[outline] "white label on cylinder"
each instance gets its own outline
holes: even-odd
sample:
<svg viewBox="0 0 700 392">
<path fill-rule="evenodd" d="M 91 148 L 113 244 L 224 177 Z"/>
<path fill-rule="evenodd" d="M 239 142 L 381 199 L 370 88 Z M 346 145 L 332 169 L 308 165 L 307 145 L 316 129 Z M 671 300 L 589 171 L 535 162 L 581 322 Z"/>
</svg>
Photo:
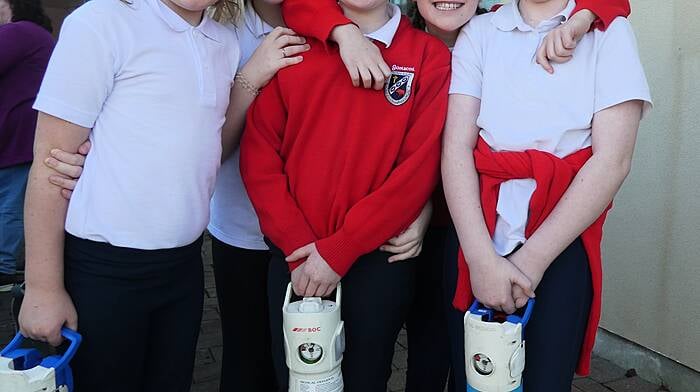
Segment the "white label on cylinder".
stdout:
<svg viewBox="0 0 700 392">
<path fill-rule="evenodd" d="M 336 372 L 336 373 L 325 378 L 317 380 L 298 380 L 298 392 L 339 392 L 343 390 L 343 381 L 341 372 Z"/>
</svg>

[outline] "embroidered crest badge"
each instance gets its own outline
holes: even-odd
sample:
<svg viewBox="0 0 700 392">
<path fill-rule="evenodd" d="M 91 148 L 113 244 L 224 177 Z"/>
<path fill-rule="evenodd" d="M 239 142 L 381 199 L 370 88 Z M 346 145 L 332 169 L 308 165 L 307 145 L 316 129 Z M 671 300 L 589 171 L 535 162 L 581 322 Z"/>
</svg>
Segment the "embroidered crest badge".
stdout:
<svg viewBox="0 0 700 392">
<path fill-rule="evenodd" d="M 388 81 L 385 85 L 385 96 L 390 103 L 397 106 L 404 104 L 409 98 L 411 94 L 412 83 L 414 76 L 414 72 L 392 70 L 392 73 Z"/>
</svg>

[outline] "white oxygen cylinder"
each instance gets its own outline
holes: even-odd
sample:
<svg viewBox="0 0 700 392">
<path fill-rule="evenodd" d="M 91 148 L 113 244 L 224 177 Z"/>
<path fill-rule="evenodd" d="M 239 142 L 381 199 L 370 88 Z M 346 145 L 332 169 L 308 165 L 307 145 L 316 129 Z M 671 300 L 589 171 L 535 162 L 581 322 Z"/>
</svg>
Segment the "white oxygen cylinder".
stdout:
<svg viewBox="0 0 700 392">
<path fill-rule="evenodd" d="M 467 382 L 467 392 L 522 392 L 522 375 L 525 365 L 525 342 L 523 336 L 523 330 L 530 318 L 534 304 L 534 300 L 530 299 L 527 305 L 523 316 L 513 315 L 503 315 L 476 302 L 472 305 L 465 315 L 464 320 L 466 372 Z"/>
<path fill-rule="evenodd" d="M 344 324 L 341 318 L 341 284 L 337 285 L 335 302 L 317 297 L 306 297 L 299 301 L 291 302 L 292 287 L 290 282 L 287 288 L 283 309 L 283 322 L 286 362 L 289 369 L 289 392 L 343 392 L 343 384 L 341 365 L 345 346 L 344 329 Z"/>
</svg>

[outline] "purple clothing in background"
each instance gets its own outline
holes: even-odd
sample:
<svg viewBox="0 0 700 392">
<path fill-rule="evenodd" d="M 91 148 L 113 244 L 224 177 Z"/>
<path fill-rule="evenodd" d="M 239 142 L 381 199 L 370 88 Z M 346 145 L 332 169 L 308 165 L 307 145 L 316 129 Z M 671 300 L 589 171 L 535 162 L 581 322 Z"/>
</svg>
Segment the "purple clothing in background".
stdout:
<svg viewBox="0 0 700 392">
<path fill-rule="evenodd" d="M 0 26 L 0 168 L 31 162 L 37 113 L 32 107 L 35 100 L 54 45 L 54 39 L 50 33 L 36 24 L 26 21 L 5 24 Z"/>
</svg>

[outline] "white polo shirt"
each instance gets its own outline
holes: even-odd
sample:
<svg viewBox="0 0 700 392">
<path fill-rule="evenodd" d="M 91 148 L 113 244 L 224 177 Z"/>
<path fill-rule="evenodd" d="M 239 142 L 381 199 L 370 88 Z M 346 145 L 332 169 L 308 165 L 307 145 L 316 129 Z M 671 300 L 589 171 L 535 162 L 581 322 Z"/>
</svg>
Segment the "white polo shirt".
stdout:
<svg viewBox="0 0 700 392">
<path fill-rule="evenodd" d="M 264 250 L 268 249 L 264 241 L 257 216 L 242 182 L 239 167 L 240 152 L 237 148 L 232 156 L 222 164 L 219 173 L 211 203 L 211 216 L 208 228 L 209 232 L 219 240 L 229 245 L 245 249 Z M 246 64 L 256 49 L 263 41 L 265 37 L 273 28 L 261 19 L 252 6 L 246 8 L 243 20 L 238 25 L 230 24 L 226 26 L 236 33 L 240 45 L 241 55 L 240 67 Z M 377 30 L 371 33 L 366 34 L 367 37 L 381 42 L 389 48 L 400 22 L 401 16 L 399 8 L 394 5 L 390 5 L 391 19 Z"/>
<path fill-rule="evenodd" d="M 585 35 L 578 45 L 572 59 L 568 63 L 555 65 L 555 74 L 549 75 L 535 60 L 536 50 L 546 34 L 566 20 L 575 6 L 575 1 L 569 1 L 566 8 L 549 20 L 543 21 L 535 30 L 524 22 L 516 0 L 493 13 L 474 17 L 460 33 L 453 52 L 451 94 L 469 95 L 481 99 L 481 106 L 477 124 L 481 129 L 480 136 L 495 150 L 523 151 L 529 149 L 542 150 L 563 157 L 591 145 L 591 125 L 594 114 L 611 106 L 631 100 L 645 100 L 645 111 L 650 106 L 651 100 L 646 78 L 638 54 L 635 37 L 628 20 L 618 17 L 605 32 L 596 30 Z M 496 251 L 503 256 L 512 252 L 518 244 L 525 242 L 525 233 L 530 199 L 536 187 L 534 178 L 505 181 L 501 186 L 497 206 L 497 222 L 493 240 Z"/>
<path fill-rule="evenodd" d="M 131 6 L 119 0 L 93 0 L 80 7 L 65 20 L 34 107 L 38 110 L 90 129 L 92 148 L 69 205 L 65 227 L 68 232 L 81 238 L 139 249 L 158 249 L 179 247 L 191 243 L 201 235 L 209 219 L 209 204 L 221 155 L 221 130 L 239 57 L 235 35 L 206 16 L 198 26 L 192 27 L 159 0 L 133 0 Z"/>
<path fill-rule="evenodd" d="M 211 234 L 219 240 L 229 245 L 245 249 L 262 250 L 268 249 L 263 239 L 257 216 L 248 196 L 242 181 L 239 166 L 240 152 L 237 147 L 232 155 L 221 165 L 210 207 L 211 215 L 209 224 L 207 228 Z M 240 47 L 241 60 L 238 67 L 243 67 L 266 36 L 274 29 L 261 19 L 255 11 L 252 6 L 247 6 L 242 20 L 236 25 L 228 23 L 227 27 L 237 36 Z"/>
</svg>

